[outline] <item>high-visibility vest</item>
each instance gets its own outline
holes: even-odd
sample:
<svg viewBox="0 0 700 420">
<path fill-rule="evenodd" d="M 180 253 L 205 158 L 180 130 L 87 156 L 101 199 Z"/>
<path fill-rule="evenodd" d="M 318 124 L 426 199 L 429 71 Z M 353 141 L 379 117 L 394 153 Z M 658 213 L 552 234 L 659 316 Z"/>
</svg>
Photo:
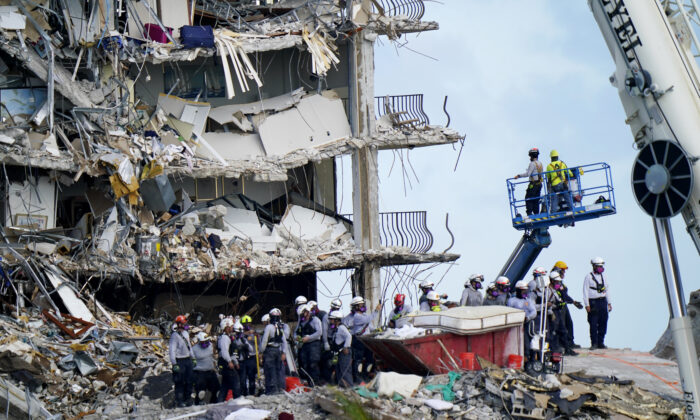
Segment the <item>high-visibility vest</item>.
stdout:
<svg viewBox="0 0 700 420">
<path fill-rule="evenodd" d="M 567 170 L 566 164 L 562 161 L 555 161 L 550 163 L 547 167 L 547 172 L 549 172 L 547 175 L 549 181 L 552 186 L 555 186 L 562 182 L 567 180 L 567 177 L 574 177 L 570 170 Z M 549 171 L 558 171 L 556 172 L 551 172 Z"/>
</svg>

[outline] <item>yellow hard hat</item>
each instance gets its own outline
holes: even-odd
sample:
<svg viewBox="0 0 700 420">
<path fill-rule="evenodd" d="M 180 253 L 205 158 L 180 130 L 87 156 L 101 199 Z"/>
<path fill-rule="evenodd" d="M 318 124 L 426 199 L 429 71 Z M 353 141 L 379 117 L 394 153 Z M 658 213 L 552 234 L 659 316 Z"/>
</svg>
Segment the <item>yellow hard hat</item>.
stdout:
<svg viewBox="0 0 700 420">
<path fill-rule="evenodd" d="M 551 150 L 550 155 L 550 157 L 559 157 L 559 155 L 557 151 L 555 150 Z"/>
<path fill-rule="evenodd" d="M 568 267 L 566 263 L 562 261 L 558 261 L 555 263 L 555 267 L 561 269 L 565 270 L 569 268 Z"/>
<path fill-rule="evenodd" d="M 250 316 L 249 315 L 245 315 L 241 318 L 240 322 L 243 323 L 252 323 L 252 320 Z"/>
</svg>

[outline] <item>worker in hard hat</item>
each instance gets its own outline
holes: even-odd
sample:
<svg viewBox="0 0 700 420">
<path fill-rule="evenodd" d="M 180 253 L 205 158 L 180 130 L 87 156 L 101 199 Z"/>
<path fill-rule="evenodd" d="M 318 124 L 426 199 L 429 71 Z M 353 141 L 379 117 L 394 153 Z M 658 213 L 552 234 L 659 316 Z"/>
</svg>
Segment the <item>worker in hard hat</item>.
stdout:
<svg viewBox="0 0 700 420">
<path fill-rule="evenodd" d="M 494 288 L 487 293 L 487 297 L 482 304 L 486 306 L 490 305 L 494 305 L 507 306 L 507 301 L 509 297 L 510 291 L 510 280 L 505 276 L 499 276 L 495 282 Z"/>
<path fill-rule="evenodd" d="M 241 350 L 240 354 L 240 373 L 241 391 L 244 396 L 250 395 L 255 396 L 256 392 L 256 384 L 255 382 L 258 369 L 258 357 L 257 350 L 259 347 L 259 338 L 252 326 L 252 318 L 248 315 L 243 315 L 240 320 L 243 330 L 238 336 L 240 343 Z"/>
<path fill-rule="evenodd" d="M 378 318 L 382 305 L 381 301 L 371 314 L 367 314 L 366 302 L 362 296 L 356 296 L 352 298 L 350 305 L 351 310 L 350 314 L 343 319 L 343 323 L 347 326 L 353 337 L 352 342 L 353 364 L 353 379 L 354 383 L 360 383 L 362 379 L 369 380 L 370 370 L 370 365 L 374 365 L 373 353 L 369 351 L 359 338 L 360 337 L 369 333 L 372 329 L 372 323 Z M 361 373 L 359 370 L 360 363 L 363 368 Z"/>
<path fill-rule="evenodd" d="M 427 294 L 434 289 L 434 283 L 428 280 L 424 280 L 418 285 L 422 293 L 419 299 L 419 306 L 423 306 L 424 303 L 427 303 Z M 447 293 L 440 296 L 442 299 L 446 299 L 448 297 Z"/>
<path fill-rule="evenodd" d="M 603 275 L 605 261 L 600 257 L 591 258 L 592 271 L 586 275 L 583 284 L 583 297 L 584 305 L 588 314 L 588 320 L 590 329 L 591 349 L 605 349 L 604 339 L 607 331 L 608 314 L 612 309 L 609 291 L 609 284 L 607 279 Z"/>
<path fill-rule="evenodd" d="M 337 359 L 334 365 L 336 372 L 337 383 L 340 387 L 349 388 L 353 386 L 352 363 L 352 336 L 347 328 L 342 322 L 342 313 L 338 310 L 332 310 L 329 314 L 329 330 L 327 340 L 331 354 L 334 355 L 333 360 Z"/>
<path fill-rule="evenodd" d="M 240 394 L 240 379 L 238 374 L 240 367 L 237 357 L 238 348 L 234 342 L 235 338 L 233 329 L 235 322 L 232 316 L 225 317 L 221 316 L 220 327 L 221 333 L 218 339 L 218 354 L 219 352 L 218 364 L 222 377 L 222 382 L 218 397 L 218 402 L 224 402 L 230 390 L 236 399 Z"/>
<path fill-rule="evenodd" d="M 571 298 L 568 292 L 568 288 L 564 283 L 566 271 L 569 269 L 568 265 L 563 261 L 557 261 L 551 271 L 559 273 L 562 282 L 561 283 L 562 292 L 568 297 L 567 304 L 564 308 L 563 313 L 568 334 L 567 348 L 574 349 L 581 347 L 575 343 L 574 336 L 574 329 L 573 322 L 568 305 L 573 304 L 578 309 L 583 309 L 582 303 Z"/>
<path fill-rule="evenodd" d="M 261 341 L 260 350 L 263 355 L 263 368 L 265 379 L 265 394 L 276 394 L 285 388 L 279 387 L 284 383 L 284 379 L 280 378 L 282 364 L 285 359 L 285 353 L 287 349 L 287 343 L 285 339 L 284 329 L 281 322 L 281 310 L 274 308 L 269 312 L 270 322 L 265 327 Z"/>
<path fill-rule="evenodd" d="M 301 376 L 308 380 L 309 386 L 315 386 L 320 384 L 320 364 L 322 344 L 321 341 L 323 331 L 321 321 L 316 317 L 311 314 L 311 307 L 307 304 L 299 307 L 297 311 L 299 317 L 299 321 L 294 334 L 296 338 L 299 349 L 299 360 L 301 368 Z"/>
<path fill-rule="evenodd" d="M 173 380 L 175 387 L 175 400 L 176 406 L 181 407 L 192 405 L 191 399 L 191 395 L 193 387 L 193 363 L 192 359 L 190 339 L 188 331 L 187 319 L 185 315 L 178 315 L 175 319 L 173 330 L 169 343 L 169 356 L 172 368 Z"/>
<path fill-rule="evenodd" d="M 559 160 L 559 155 L 556 150 L 552 150 L 550 154 L 551 163 L 546 168 L 547 174 L 547 178 L 550 188 L 550 202 L 550 213 L 556 213 L 560 211 L 560 199 L 564 199 L 568 206 L 568 211 L 573 212 L 574 208 L 573 200 L 568 185 L 569 179 L 575 177 L 563 161 Z"/>
<path fill-rule="evenodd" d="M 549 318 L 548 322 L 549 328 L 549 340 L 552 350 L 570 356 L 574 356 L 577 354 L 572 349 L 568 348 L 568 332 L 563 311 L 566 307 L 567 301 L 572 299 L 563 293 L 561 277 L 557 271 L 552 271 L 549 275 L 550 282 L 547 289 L 549 308 Z"/>
<path fill-rule="evenodd" d="M 194 343 L 192 347 L 192 354 L 194 361 L 195 404 L 195 405 L 204 404 L 204 398 L 206 391 L 210 392 L 210 397 L 207 403 L 212 404 L 217 402 L 217 395 L 220 388 L 220 383 L 216 371 L 216 366 L 214 360 L 214 347 L 211 342 L 211 339 L 205 332 L 201 331 L 195 337 Z"/>
<path fill-rule="evenodd" d="M 295 297 L 294 308 L 295 313 L 298 311 L 299 307 L 308 303 L 308 301 L 306 297 L 302 295 Z"/>
<path fill-rule="evenodd" d="M 481 305 L 485 306 L 498 305 L 497 300 L 499 293 L 495 283 L 491 283 L 485 290 L 484 298 Z"/>
<path fill-rule="evenodd" d="M 440 302 L 441 296 L 435 291 L 430 291 L 427 296 L 427 301 L 426 301 L 420 305 L 420 311 L 427 311 L 438 312 L 442 311 L 447 310 L 447 307 Z"/>
<path fill-rule="evenodd" d="M 524 173 L 515 175 L 515 179 L 522 177 L 529 177 L 529 183 L 525 195 L 526 214 L 529 215 L 538 214 L 540 205 L 540 197 L 542 186 L 542 179 L 543 165 L 538 161 L 539 151 L 537 148 L 533 148 L 528 151 L 530 161 L 527 169 Z"/>
<path fill-rule="evenodd" d="M 524 336 L 525 334 L 524 345 L 525 356 L 529 359 L 530 357 L 530 345 L 532 338 L 534 335 L 534 326 L 533 321 L 537 314 L 534 302 L 530 299 L 528 282 L 521 280 L 515 283 L 515 293 L 507 301 L 507 306 L 525 311 Z"/>
<path fill-rule="evenodd" d="M 320 370 L 321 368 L 321 380 L 325 383 L 330 383 L 332 380 L 334 368 L 332 362 L 333 356 L 328 339 L 328 335 L 330 324 L 329 314 L 334 311 L 339 311 L 342 307 L 342 301 L 336 298 L 331 301 L 330 306 L 330 311 L 327 313 L 323 311 L 319 312 L 323 331 L 322 335 L 323 351 L 321 355 Z"/>
<path fill-rule="evenodd" d="M 397 294 L 394 299 L 394 307 L 390 313 L 387 325 L 390 328 L 401 328 L 408 323 L 408 319 L 406 316 L 408 313 L 412 312 L 412 308 L 410 304 L 406 303 L 406 299 L 405 294 Z"/>
<path fill-rule="evenodd" d="M 460 306 L 481 306 L 483 303 L 483 297 L 480 291 L 482 288 L 482 284 L 485 277 L 481 274 L 471 274 L 464 285 L 465 289 L 464 290 L 460 302 Z"/>
</svg>

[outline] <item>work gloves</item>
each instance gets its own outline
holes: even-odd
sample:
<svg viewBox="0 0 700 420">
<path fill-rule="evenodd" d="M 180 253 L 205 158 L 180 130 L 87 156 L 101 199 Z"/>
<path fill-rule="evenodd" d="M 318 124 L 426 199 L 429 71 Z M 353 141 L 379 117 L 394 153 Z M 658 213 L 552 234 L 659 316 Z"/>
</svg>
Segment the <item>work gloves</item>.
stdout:
<svg viewBox="0 0 700 420">
<path fill-rule="evenodd" d="M 574 301 L 573 303 L 576 308 L 578 309 L 582 309 L 583 307 L 584 306 L 580 303 L 582 302 Z"/>
<path fill-rule="evenodd" d="M 197 361 L 196 359 L 192 359 L 193 367 L 196 367 L 197 365 Z"/>
<path fill-rule="evenodd" d="M 330 351 L 330 346 L 328 342 L 325 342 L 324 345 L 324 350 L 326 351 Z"/>
<path fill-rule="evenodd" d="M 178 364 L 176 364 L 172 366 L 172 372 L 174 373 L 178 373 L 180 370 L 180 368 Z"/>
</svg>

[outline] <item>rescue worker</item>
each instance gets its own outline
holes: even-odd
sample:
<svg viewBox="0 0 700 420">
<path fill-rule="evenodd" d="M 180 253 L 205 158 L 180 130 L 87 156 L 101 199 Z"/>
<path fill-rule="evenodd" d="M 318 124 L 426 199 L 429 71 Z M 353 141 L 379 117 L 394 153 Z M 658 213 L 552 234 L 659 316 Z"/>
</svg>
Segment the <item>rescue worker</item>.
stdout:
<svg viewBox="0 0 700 420">
<path fill-rule="evenodd" d="M 263 325 L 263 328 L 270 323 L 270 316 L 268 312 L 261 317 L 261 321 Z"/>
<path fill-rule="evenodd" d="M 242 331 L 238 334 L 239 346 L 241 348 L 240 355 L 240 375 L 241 391 L 244 396 L 250 395 L 255 396 L 256 390 L 257 361 L 258 357 L 257 350 L 259 338 L 252 327 L 252 318 L 248 315 L 244 315 L 241 319 Z"/>
<path fill-rule="evenodd" d="M 574 329 L 573 322 L 568 305 L 564 309 L 564 314 L 566 327 L 568 332 L 568 338 L 567 347 L 571 349 L 581 348 L 579 345 L 575 343 L 574 336 Z M 562 261 L 557 261 L 552 269 L 552 271 L 558 272 L 562 280 L 562 287 L 568 296 L 568 288 L 563 282 L 565 278 L 565 274 L 568 269 L 568 265 Z M 572 304 L 578 309 L 582 309 L 583 305 L 578 301 L 573 300 Z"/>
<path fill-rule="evenodd" d="M 574 303 L 573 299 L 569 296 L 563 286 L 561 277 L 558 271 L 552 271 L 549 276 L 550 280 L 549 288 L 549 300 L 551 303 L 551 308 L 552 316 L 550 317 L 551 335 L 551 339 L 550 343 L 553 349 L 566 355 L 571 356 L 577 355 L 569 345 L 569 332 L 566 326 L 565 311 L 568 303 Z"/>
<path fill-rule="evenodd" d="M 483 305 L 494 305 L 507 306 L 508 299 L 510 290 L 510 281 L 507 277 L 503 276 L 499 276 L 497 279 L 493 288 L 491 291 L 487 293 L 487 298 L 484 300 Z"/>
<path fill-rule="evenodd" d="M 183 315 L 178 315 L 173 326 L 173 332 L 170 338 L 169 345 L 169 356 L 172 367 L 173 379 L 175 387 L 175 403 L 177 407 L 183 407 L 193 405 L 190 399 L 193 386 L 193 366 L 190 340 L 188 332 L 187 318 Z"/>
<path fill-rule="evenodd" d="M 195 337 L 195 343 L 192 347 L 192 356 L 194 360 L 195 403 L 195 405 L 204 404 L 205 391 L 210 391 L 210 397 L 208 403 L 212 404 L 217 402 L 217 394 L 220 388 L 220 383 L 216 371 L 216 366 L 214 360 L 214 346 L 211 345 L 210 337 L 204 332 L 199 332 Z"/>
<path fill-rule="evenodd" d="M 233 317 L 224 317 L 219 324 L 222 332 L 218 339 L 218 347 L 219 353 L 218 364 L 222 377 L 222 382 L 218 397 L 218 402 L 225 401 L 229 390 L 232 391 L 234 399 L 240 396 L 240 379 L 238 373 L 240 367 L 236 355 L 237 348 L 231 336 L 233 332 L 234 322 Z"/>
<path fill-rule="evenodd" d="M 463 292 L 462 297 L 460 301 L 460 306 L 482 306 L 483 302 L 483 297 L 480 291 L 484 277 L 482 274 L 472 274 L 469 278 L 464 285 L 465 288 Z"/>
<path fill-rule="evenodd" d="M 306 297 L 302 295 L 295 297 L 295 313 L 301 305 L 304 305 L 308 303 L 308 301 Z"/>
<path fill-rule="evenodd" d="M 388 328 L 401 328 L 406 325 L 407 321 L 406 315 L 413 311 L 410 305 L 405 303 L 405 294 L 396 294 L 394 301 L 394 308 L 390 313 L 390 317 L 388 323 Z"/>
<path fill-rule="evenodd" d="M 321 341 L 323 330 L 321 322 L 317 317 L 311 314 L 311 309 L 308 304 L 298 308 L 299 322 L 295 331 L 295 336 L 299 345 L 299 353 L 298 358 L 302 370 L 301 373 L 308 381 L 310 386 L 320 385 L 320 377 Z"/>
<path fill-rule="evenodd" d="M 286 357 L 287 343 L 284 336 L 284 329 L 281 320 L 281 310 L 274 308 L 269 312 L 270 322 L 265 327 L 261 341 L 260 350 L 263 355 L 263 368 L 265 379 L 265 394 L 275 394 L 281 391 L 280 385 L 285 381 L 280 378 L 281 369 L 279 369 Z"/>
<path fill-rule="evenodd" d="M 434 287 L 434 283 L 431 281 L 427 280 L 423 280 L 420 284 L 419 286 L 422 292 L 421 296 L 419 298 L 419 306 L 422 306 L 424 302 L 427 302 L 427 294 L 431 291 L 432 291 Z M 447 294 L 443 294 L 440 298 L 445 299 L 449 296 Z"/>
<path fill-rule="evenodd" d="M 366 348 L 366 347 L 358 337 L 369 333 L 371 329 L 371 323 L 378 317 L 381 306 L 381 301 L 377 306 L 375 311 L 370 314 L 365 313 L 367 312 L 364 297 L 356 296 L 351 299 L 351 313 L 343 319 L 343 323 L 347 326 L 351 333 L 353 339 L 351 344 L 353 361 L 353 383 L 360 383 L 362 379 L 369 380 L 369 366 L 374 364 L 373 353 Z M 358 369 L 361 363 L 363 368 L 362 374 Z"/>
<path fill-rule="evenodd" d="M 320 317 L 323 330 L 322 337 L 322 341 L 324 348 L 321 356 L 321 360 L 320 364 L 321 368 L 321 378 L 326 383 L 330 383 L 332 380 L 334 368 L 332 364 L 333 354 L 331 351 L 330 345 L 328 339 L 328 335 L 330 323 L 329 316 L 330 312 L 340 310 L 342 306 L 342 301 L 336 298 L 331 301 L 330 306 L 330 311 L 327 313 L 323 312 L 323 316 Z"/>
<path fill-rule="evenodd" d="M 497 299 L 500 294 L 499 293 L 495 283 L 492 283 L 487 287 L 483 301 L 483 306 L 497 305 Z"/>
<path fill-rule="evenodd" d="M 349 388 L 353 386 L 352 367 L 352 336 L 347 328 L 342 322 L 342 313 L 338 310 L 334 310 L 329 313 L 329 331 L 327 341 L 334 357 L 337 382 L 340 387 Z"/>
<path fill-rule="evenodd" d="M 420 309 L 422 311 L 430 311 L 437 312 L 447 310 L 446 306 L 440 303 L 440 295 L 434 291 L 430 291 L 427 296 L 427 302 L 422 303 Z"/>
<path fill-rule="evenodd" d="M 312 316 L 315 316 L 321 320 L 325 317 L 326 317 L 327 313 L 324 311 L 320 310 L 316 301 L 311 300 L 307 303 L 309 306 L 310 312 Z"/>
<path fill-rule="evenodd" d="M 548 181 L 552 192 L 551 201 L 551 213 L 557 213 L 560 209 L 559 201 L 562 197 L 567 203 L 569 208 L 568 211 L 573 211 L 574 208 L 573 201 L 568 185 L 569 179 L 574 177 L 573 173 L 568 168 L 564 162 L 559 160 L 559 155 L 556 150 L 552 150 L 550 154 L 551 162 L 546 168 Z"/>
<path fill-rule="evenodd" d="M 533 299 L 538 304 L 540 303 L 544 289 L 545 289 L 544 280 L 547 275 L 547 271 L 542 267 L 537 267 L 532 271 L 533 278 L 528 284 L 529 290 Z"/>
<path fill-rule="evenodd" d="M 609 286 L 608 282 L 603 275 L 605 261 L 600 257 L 591 258 L 592 271 L 586 275 L 583 284 L 583 297 L 584 305 L 588 314 L 588 321 L 590 329 L 591 349 L 605 349 L 604 339 L 607 331 L 608 314 L 612 309 L 609 291 Z"/>
<path fill-rule="evenodd" d="M 529 296 L 529 287 L 527 282 L 521 280 L 515 283 L 515 294 L 507 300 L 507 306 L 518 309 L 523 310 L 525 313 L 526 318 L 524 326 L 524 332 L 525 336 L 524 343 L 524 349 L 525 355 L 529 360 L 531 357 L 530 351 L 531 347 L 531 341 L 534 334 L 534 325 L 532 324 L 537 314 L 534 303 Z"/>
<path fill-rule="evenodd" d="M 528 153 L 530 160 L 528 167 L 525 173 L 515 175 L 515 179 L 522 177 L 529 177 L 529 183 L 525 195 L 526 214 L 529 215 L 538 214 L 540 206 L 540 197 L 542 186 L 542 179 L 543 165 L 538 161 L 539 151 L 537 148 L 531 148 Z"/>
</svg>

